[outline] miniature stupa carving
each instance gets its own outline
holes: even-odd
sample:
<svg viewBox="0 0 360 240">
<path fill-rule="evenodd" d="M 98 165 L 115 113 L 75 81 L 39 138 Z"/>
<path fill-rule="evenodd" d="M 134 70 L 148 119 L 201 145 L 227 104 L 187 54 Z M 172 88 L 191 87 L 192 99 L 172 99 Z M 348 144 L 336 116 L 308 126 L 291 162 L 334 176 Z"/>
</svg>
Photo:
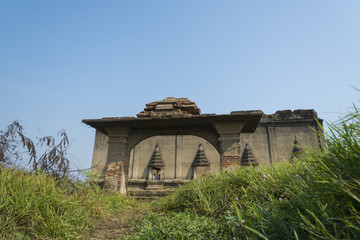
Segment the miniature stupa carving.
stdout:
<svg viewBox="0 0 360 240">
<path fill-rule="evenodd" d="M 298 142 L 296 138 L 296 137 L 295 135 L 295 140 L 293 145 L 294 145 L 292 152 L 292 156 L 291 159 L 293 159 L 293 158 L 298 156 L 304 151 L 299 147 Z"/>
<path fill-rule="evenodd" d="M 164 167 L 164 163 L 161 157 L 160 151 L 158 145 L 159 144 L 156 144 L 154 152 L 150 161 L 149 166 L 153 168 L 160 168 Z"/>
<path fill-rule="evenodd" d="M 242 156 L 241 165 L 250 166 L 255 166 L 259 164 L 257 163 L 255 158 L 248 144 L 246 144 L 245 149 Z"/>
<path fill-rule="evenodd" d="M 200 143 L 199 146 L 196 156 L 194 160 L 194 166 L 210 166 L 210 164 L 206 157 L 204 150 L 202 146 L 202 143 Z"/>
</svg>

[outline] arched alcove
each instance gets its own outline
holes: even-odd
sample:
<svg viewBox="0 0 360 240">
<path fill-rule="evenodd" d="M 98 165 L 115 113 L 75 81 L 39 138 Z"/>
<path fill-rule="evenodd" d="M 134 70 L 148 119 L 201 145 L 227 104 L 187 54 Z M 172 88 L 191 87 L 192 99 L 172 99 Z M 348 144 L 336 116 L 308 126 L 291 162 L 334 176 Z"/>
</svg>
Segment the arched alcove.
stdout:
<svg viewBox="0 0 360 240">
<path fill-rule="evenodd" d="M 200 137 L 192 135 L 160 135 L 147 138 L 141 141 L 132 148 L 130 154 L 128 173 L 128 178 L 130 185 L 141 187 L 146 187 L 146 181 L 151 180 L 151 175 L 154 173 L 149 174 L 151 170 L 151 166 L 149 164 L 156 150 L 156 146 L 158 146 L 157 154 L 159 154 L 163 163 L 161 178 L 166 184 L 171 185 L 177 182 L 179 183 L 193 179 L 194 175 L 193 165 L 199 146 L 200 142 L 210 165 L 209 168 L 209 172 L 215 172 L 220 170 L 220 155 L 217 149 L 208 141 Z"/>
<path fill-rule="evenodd" d="M 199 127 L 199 126 L 195 128 L 191 127 L 183 128 L 171 128 L 151 129 L 147 129 L 143 128 L 139 129 L 132 129 L 131 134 L 129 135 L 127 140 L 129 148 L 132 149 L 138 144 L 143 141 L 152 137 L 169 135 L 174 136 L 185 135 L 189 135 L 196 136 L 212 144 L 215 149 L 220 153 L 220 144 L 218 140 L 219 136 L 217 132 L 213 127 L 205 126 Z"/>
</svg>

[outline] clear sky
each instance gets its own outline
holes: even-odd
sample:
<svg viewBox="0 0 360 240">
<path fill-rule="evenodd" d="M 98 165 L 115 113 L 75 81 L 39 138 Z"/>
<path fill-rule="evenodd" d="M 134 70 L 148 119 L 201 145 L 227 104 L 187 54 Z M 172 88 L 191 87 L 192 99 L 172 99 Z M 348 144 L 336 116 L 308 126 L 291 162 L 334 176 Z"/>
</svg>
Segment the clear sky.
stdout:
<svg viewBox="0 0 360 240">
<path fill-rule="evenodd" d="M 81 123 L 82 119 L 125 116 L 134 116 L 144 108 L 146 103 L 170 97 L 187 97 L 196 103 L 203 113 L 213 113 L 222 114 L 237 110 L 261 110 L 268 114 L 287 109 L 316 109 L 319 117 L 331 122 L 337 119 L 339 114 L 358 101 L 360 95 L 352 86 L 360 88 L 360 0 L 239 0 L 234 1 L 190 0 L 147 0 L 121 1 L 63 0 L 59 1 L 37 0 L 0 0 L 0 129 L 3 129 L 15 119 L 24 125 L 26 133 L 32 137 L 53 136 L 60 130 L 65 128 L 71 140 L 70 157 L 73 168 L 88 168 L 91 162 L 95 130 Z"/>
</svg>

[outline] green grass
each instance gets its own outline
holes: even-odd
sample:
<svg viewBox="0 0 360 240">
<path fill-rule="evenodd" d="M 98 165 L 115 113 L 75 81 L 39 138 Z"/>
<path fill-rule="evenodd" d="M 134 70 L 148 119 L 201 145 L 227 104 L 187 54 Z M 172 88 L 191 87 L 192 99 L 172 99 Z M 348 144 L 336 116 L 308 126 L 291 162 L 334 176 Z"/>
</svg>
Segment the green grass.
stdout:
<svg viewBox="0 0 360 240">
<path fill-rule="evenodd" d="M 21 170 L 17 170 L 0 167 L 0 239 L 75 239 L 84 237 L 94 221 L 103 219 L 115 210 L 118 210 L 125 206 L 136 206 L 136 202 L 133 198 L 120 196 L 119 194 L 109 193 L 98 188 L 84 183 L 67 180 L 56 181 L 52 178 L 41 173 L 34 174 Z"/>
<path fill-rule="evenodd" d="M 156 213 L 150 212 L 141 224 L 131 230 L 137 234 L 130 235 L 122 238 L 128 240 L 142 240 L 165 239 L 224 239 L 227 235 L 221 224 L 208 217 L 200 216 L 186 212 L 182 213 L 178 213 L 174 212 L 165 214 L 166 213 Z"/>
</svg>

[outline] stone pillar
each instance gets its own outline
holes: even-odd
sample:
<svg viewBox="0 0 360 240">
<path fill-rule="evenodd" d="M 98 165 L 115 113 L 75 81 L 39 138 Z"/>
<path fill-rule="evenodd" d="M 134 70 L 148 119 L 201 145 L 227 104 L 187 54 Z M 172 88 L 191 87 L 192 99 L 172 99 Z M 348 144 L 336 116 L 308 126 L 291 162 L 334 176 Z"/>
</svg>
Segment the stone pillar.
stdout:
<svg viewBox="0 0 360 240">
<path fill-rule="evenodd" d="M 128 146 L 127 138 L 129 133 L 129 128 L 123 127 L 117 128 L 110 128 L 106 129 L 108 133 L 108 149 L 107 160 L 104 179 L 105 187 L 115 191 L 120 191 L 121 194 L 126 195 L 126 187 L 127 183 L 128 167 L 130 156 L 130 150 Z"/>
<path fill-rule="evenodd" d="M 213 124 L 217 131 L 219 135 L 220 149 L 220 165 L 222 169 L 230 168 L 234 166 L 241 166 L 241 158 L 239 150 L 240 142 L 240 134 L 244 124 L 243 120 L 239 122 L 217 122 L 213 123 Z"/>
</svg>

